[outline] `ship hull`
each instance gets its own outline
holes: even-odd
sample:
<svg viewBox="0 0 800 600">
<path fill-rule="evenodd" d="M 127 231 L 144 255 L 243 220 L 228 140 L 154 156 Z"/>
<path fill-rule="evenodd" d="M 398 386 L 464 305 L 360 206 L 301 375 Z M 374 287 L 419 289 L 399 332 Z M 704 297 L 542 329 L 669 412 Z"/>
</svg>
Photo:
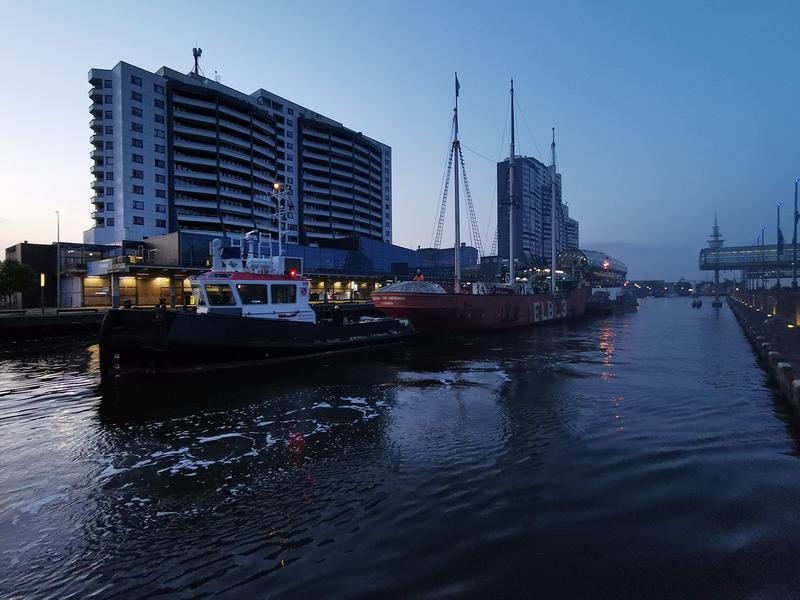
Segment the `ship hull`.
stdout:
<svg viewBox="0 0 800 600">
<path fill-rule="evenodd" d="M 375 307 L 383 314 L 389 317 L 409 319 L 417 332 L 425 334 L 474 333 L 530 326 L 574 320 L 582 317 L 591 291 L 589 288 L 578 288 L 561 295 L 540 294 L 524 295 L 484 295 L 389 292 L 385 293 L 375 292 L 372 297 Z"/>
<path fill-rule="evenodd" d="M 393 319 L 379 319 L 343 325 L 326 325 L 214 314 L 205 315 L 165 311 L 109 310 L 102 322 L 100 334 L 100 359 L 101 373 L 104 380 L 114 380 L 131 375 L 153 375 L 258 366 L 323 356 L 399 342 L 415 332 L 409 323 Z"/>
</svg>

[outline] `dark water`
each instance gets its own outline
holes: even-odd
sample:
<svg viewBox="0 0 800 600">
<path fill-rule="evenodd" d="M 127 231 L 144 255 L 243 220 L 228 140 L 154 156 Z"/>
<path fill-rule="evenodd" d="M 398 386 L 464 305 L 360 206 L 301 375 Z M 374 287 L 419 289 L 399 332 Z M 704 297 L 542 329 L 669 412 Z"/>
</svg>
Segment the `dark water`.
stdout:
<svg viewBox="0 0 800 600">
<path fill-rule="evenodd" d="M 591 322 L 461 340 L 453 344 L 353 356 L 350 362 L 149 387 L 149 407 L 112 412 L 97 391 L 97 347 L 81 345 L 27 351 L 0 359 L 0 595 L 7 597 L 316 597 L 520 596 L 550 598 L 797 598 L 800 590 L 800 468 L 797 421 L 771 387 L 728 308 L 692 310 L 687 299 L 645 300 L 638 313 Z"/>
</svg>

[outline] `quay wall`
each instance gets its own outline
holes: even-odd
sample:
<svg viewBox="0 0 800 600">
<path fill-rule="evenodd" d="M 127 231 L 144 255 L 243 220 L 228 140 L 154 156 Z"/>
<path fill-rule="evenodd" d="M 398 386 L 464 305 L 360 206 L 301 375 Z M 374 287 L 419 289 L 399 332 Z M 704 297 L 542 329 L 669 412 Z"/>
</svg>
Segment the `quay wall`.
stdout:
<svg viewBox="0 0 800 600">
<path fill-rule="evenodd" d="M 764 290 L 760 292 L 737 292 L 728 297 L 728 303 L 755 351 L 763 368 L 768 372 L 792 406 L 797 414 L 800 414 L 800 328 L 797 321 L 800 302 L 800 294 L 788 292 Z"/>
</svg>

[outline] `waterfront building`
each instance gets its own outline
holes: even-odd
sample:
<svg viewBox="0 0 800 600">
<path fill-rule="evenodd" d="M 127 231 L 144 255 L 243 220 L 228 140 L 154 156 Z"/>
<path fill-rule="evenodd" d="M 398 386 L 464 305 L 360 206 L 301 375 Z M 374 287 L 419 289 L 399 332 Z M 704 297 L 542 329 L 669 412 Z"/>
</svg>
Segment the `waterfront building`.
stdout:
<svg viewBox="0 0 800 600">
<path fill-rule="evenodd" d="M 254 229 L 273 239 L 277 238 L 275 183 L 281 184 L 287 209 L 284 242 L 296 245 L 359 235 L 391 244 L 391 148 L 331 119 L 261 88 L 249 95 L 202 76 L 198 69 L 186 75 L 165 66 L 153 73 L 122 61 L 111 69 L 90 69 L 89 76 L 91 104 L 92 216 L 95 225 L 83 234 L 86 243 L 111 244 L 141 240 L 173 232 L 191 232 L 222 237 L 237 236 Z"/>
<path fill-rule="evenodd" d="M 552 205 L 551 200 L 552 186 L 555 186 L 556 204 L 555 225 L 558 229 L 556 241 L 556 253 L 569 249 L 576 249 L 579 245 L 579 230 L 577 221 L 569 217 L 568 207 L 562 202 L 562 179 L 560 173 L 555 173 L 553 168 L 532 157 L 516 156 L 514 162 L 516 217 L 514 238 L 516 259 L 522 267 L 549 265 L 551 255 Z M 497 163 L 498 257 L 508 260 L 509 250 L 509 224 L 508 220 L 509 194 L 509 159 Z"/>
</svg>

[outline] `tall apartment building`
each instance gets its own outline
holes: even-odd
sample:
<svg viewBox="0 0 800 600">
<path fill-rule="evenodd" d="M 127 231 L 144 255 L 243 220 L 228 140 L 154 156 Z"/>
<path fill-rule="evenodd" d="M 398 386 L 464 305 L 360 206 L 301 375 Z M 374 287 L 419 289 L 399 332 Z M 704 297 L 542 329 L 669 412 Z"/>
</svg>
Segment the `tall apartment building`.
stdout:
<svg viewBox="0 0 800 600">
<path fill-rule="evenodd" d="M 517 156 L 514 163 L 515 230 L 514 237 L 516 259 L 524 266 L 549 265 L 551 253 L 552 204 L 551 195 L 552 186 L 555 185 L 556 199 L 555 223 L 557 228 L 556 245 L 557 252 L 578 246 L 578 222 L 568 216 L 568 207 L 562 203 L 561 174 L 553 173 L 553 169 L 534 158 Z M 498 255 L 507 260 L 509 253 L 509 160 L 497 163 Z"/>
<path fill-rule="evenodd" d="M 164 66 L 154 73 L 120 61 L 112 70 L 92 69 L 89 73 L 92 121 L 92 197 L 94 226 L 83 235 L 87 243 L 114 243 L 138 240 L 179 230 L 218 236 L 237 236 L 254 228 L 276 239 L 274 182 L 282 183 L 289 194 L 288 243 L 307 243 L 357 235 L 391 243 L 391 148 L 345 127 L 336 121 L 261 89 L 249 95 L 195 73 L 184 74 Z"/>
</svg>

